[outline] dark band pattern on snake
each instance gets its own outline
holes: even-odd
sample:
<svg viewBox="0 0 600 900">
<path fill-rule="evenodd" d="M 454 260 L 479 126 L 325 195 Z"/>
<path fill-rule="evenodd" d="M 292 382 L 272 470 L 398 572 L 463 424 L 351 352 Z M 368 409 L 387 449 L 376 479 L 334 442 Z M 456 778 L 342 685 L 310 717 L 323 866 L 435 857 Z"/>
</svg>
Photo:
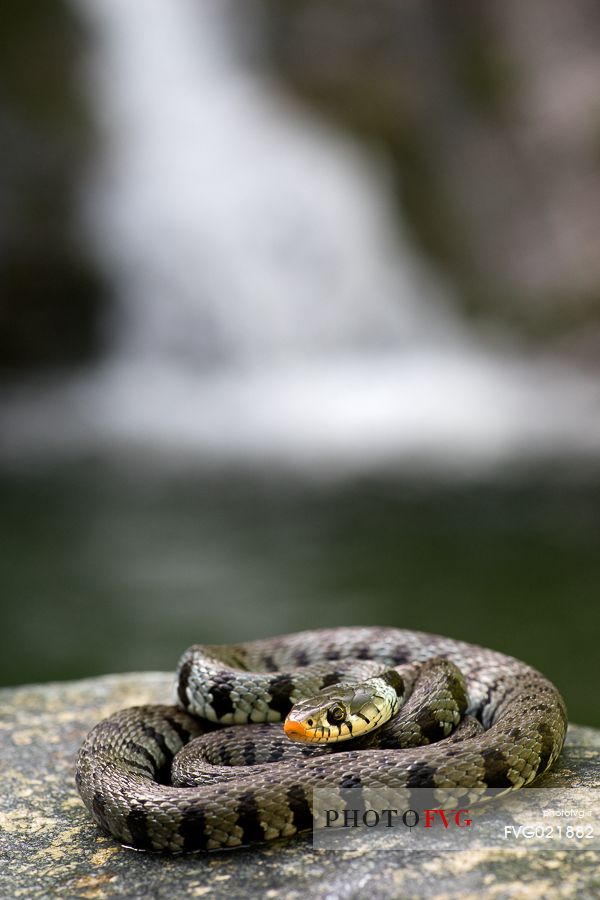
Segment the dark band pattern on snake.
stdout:
<svg viewBox="0 0 600 900">
<path fill-rule="evenodd" d="M 364 627 L 308 631 L 244 644 L 192 647 L 182 656 L 176 678 L 177 706 L 149 705 L 122 710 L 99 723 L 86 737 L 78 757 L 76 779 L 81 798 L 99 826 L 123 844 L 140 849 L 173 852 L 229 848 L 290 836 L 311 828 L 314 788 L 495 788 L 506 792 L 529 784 L 553 765 L 563 746 L 567 724 L 565 703 L 555 686 L 531 666 L 498 652 L 444 637 L 394 628 Z M 288 740 L 280 724 L 297 702 L 344 681 L 365 682 L 391 670 L 394 674 L 383 679 L 403 693 L 400 711 L 377 730 L 338 744 L 307 744 Z M 324 729 L 347 733 L 334 708 Z"/>
</svg>

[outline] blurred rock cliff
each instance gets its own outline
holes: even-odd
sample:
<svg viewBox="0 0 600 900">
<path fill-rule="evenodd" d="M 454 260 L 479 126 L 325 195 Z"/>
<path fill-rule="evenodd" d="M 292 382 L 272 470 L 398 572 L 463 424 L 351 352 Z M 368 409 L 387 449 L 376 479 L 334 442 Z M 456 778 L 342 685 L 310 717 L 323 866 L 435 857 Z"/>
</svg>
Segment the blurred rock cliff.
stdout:
<svg viewBox="0 0 600 900">
<path fill-rule="evenodd" d="M 469 314 L 498 317 L 526 333 L 591 355 L 600 340 L 600 52 L 600 8 L 591 0 L 564 3 L 559 0 L 506 0 L 459 0 L 450 4 L 430 0 L 384 1 L 375 8 L 364 0 L 330 3 L 320 0 L 269 5 L 269 45 L 277 67 L 303 95 L 365 137 L 384 146 L 397 163 L 399 200 L 404 204 L 416 238 L 459 286 L 457 294 Z"/>
</svg>

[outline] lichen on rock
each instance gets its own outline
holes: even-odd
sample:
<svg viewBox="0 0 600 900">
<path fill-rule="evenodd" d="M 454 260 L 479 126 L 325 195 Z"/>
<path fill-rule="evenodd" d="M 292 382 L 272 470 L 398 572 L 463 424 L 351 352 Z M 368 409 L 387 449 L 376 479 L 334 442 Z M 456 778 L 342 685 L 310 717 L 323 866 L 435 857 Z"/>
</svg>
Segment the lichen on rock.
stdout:
<svg viewBox="0 0 600 900">
<path fill-rule="evenodd" d="M 77 794 L 73 777 L 77 750 L 87 731 L 100 719 L 125 706 L 151 702 L 171 702 L 173 677 L 164 673 L 137 673 L 0 691 L 0 739 L 3 787 L 0 799 L 0 897 L 35 899 L 54 896 L 99 899 L 117 897 L 138 898 L 209 897 L 245 898 L 257 895 L 271 899 L 312 897 L 347 898 L 370 895 L 374 898 L 417 897 L 479 898 L 486 897 L 591 897 L 600 895 L 600 862 L 596 842 L 563 841 L 532 847 L 521 841 L 487 845 L 481 840 L 462 849 L 392 833 L 374 841 L 371 835 L 336 842 L 336 849 L 314 846 L 310 835 L 236 851 L 170 857 L 125 849 L 98 830 Z M 571 725 L 563 755 L 555 770 L 543 779 L 545 787 L 600 789 L 600 731 Z"/>
</svg>

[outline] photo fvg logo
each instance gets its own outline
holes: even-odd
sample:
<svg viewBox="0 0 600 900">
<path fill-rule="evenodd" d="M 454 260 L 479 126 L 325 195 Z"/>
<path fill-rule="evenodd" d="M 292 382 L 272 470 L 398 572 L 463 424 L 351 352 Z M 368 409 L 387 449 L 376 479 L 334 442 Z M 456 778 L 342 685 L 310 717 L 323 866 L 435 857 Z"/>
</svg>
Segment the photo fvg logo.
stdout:
<svg viewBox="0 0 600 900">
<path fill-rule="evenodd" d="M 428 829 L 434 828 L 443 829 L 467 828 L 472 827 L 472 820 L 469 809 L 451 809 L 435 808 L 418 811 L 411 808 L 401 811 L 397 809 L 386 808 L 381 810 L 371 809 L 346 809 L 342 811 L 334 809 L 325 810 L 325 828 L 383 828 L 405 827 L 411 830 L 417 827 Z"/>
</svg>

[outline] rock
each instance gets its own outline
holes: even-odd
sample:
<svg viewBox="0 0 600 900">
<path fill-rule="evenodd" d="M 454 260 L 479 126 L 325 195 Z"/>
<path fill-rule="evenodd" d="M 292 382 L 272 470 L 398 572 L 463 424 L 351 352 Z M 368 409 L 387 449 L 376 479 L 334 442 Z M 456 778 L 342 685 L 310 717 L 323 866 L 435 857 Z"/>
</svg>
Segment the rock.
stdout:
<svg viewBox="0 0 600 900">
<path fill-rule="evenodd" d="M 371 6 L 360 0 L 338 3 L 316 0 L 284 4 L 266 0 L 270 52 L 278 69 L 304 97 L 386 151 L 398 176 L 398 193 L 413 233 L 421 245 L 455 282 L 457 299 L 470 314 L 495 317 L 540 340 L 554 340 L 596 359 L 600 330 L 600 257 L 590 236 L 599 232 L 600 209 L 590 198 L 597 196 L 600 172 L 594 111 L 598 108 L 600 21 L 594 1 L 519 0 L 446 3 L 382 1 L 373 16 Z"/>
<path fill-rule="evenodd" d="M 535 842 L 520 840 L 489 842 L 473 835 L 468 847 L 451 846 L 446 835 L 439 842 L 397 830 L 379 838 L 370 833 L 343 833 L 331 847 L 313 847 L 311 836 L 235 851 L 174 857 L 131 851 L 99 832 L 77 795 L 73 775 L 77 750 L 86 732 L 101 718 L 122 707 L 147 702 L 170 702 L 172 676 L 160 672 L 109 676 L 76 682 L 0 690 L 0 732 L 3 788 L 0 803 L 0 897 L 33 899 L 52 896 L 86 898 L 135 898 L 212 897 L 243 898 L 256 895 L 268 898 L 344 897 L 468 897 L 591 898 L 600 894 L 599 817 L 595 818 L 596 839 L 569 839 Z M 600 731 L 571 725 L 561 762 L 542 783 L 555 789 L 582 787 L 588 800 L 600 787 Z"/>
<path fill-rule="evenodd" d="M 90 161 L 94 128 L 80 86 L 82 57 L 89 40 L 70 4 L 60 0 L 49 5 L 34 0 L 9 0 L 3 5 L 2 52 L 0 59 L 0 201 L 3 213 L 0 235 L 0 381 L 37 368 L 82 364 L 101 350 L 103 322 L 106 314 L 106 289 L 82 239 L 81 186 Z"/>
</svg>

